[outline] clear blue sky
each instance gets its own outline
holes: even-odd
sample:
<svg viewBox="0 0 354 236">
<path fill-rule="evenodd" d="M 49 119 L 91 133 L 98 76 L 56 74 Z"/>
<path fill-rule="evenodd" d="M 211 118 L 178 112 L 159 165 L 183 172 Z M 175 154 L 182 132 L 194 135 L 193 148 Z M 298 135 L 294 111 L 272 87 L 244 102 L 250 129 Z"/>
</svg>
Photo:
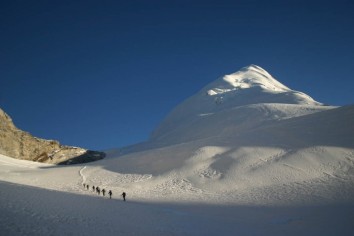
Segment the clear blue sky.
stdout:
<svg viewBox="0 0 354 236">
<path fill-rule="evenodd" d="M 249 64 L 256 64 L 264 68 L 278 80 L 292 89 L 303 91 L 318 101 L 333 105 L 345 105 L 354 103 L 354 0 L 314 1 L 270 1 L 261 0 L 237 1 L 208 0 L 150 1 L 73 1 L 20 1 L 12 0 L 0 2 L 0 107 L 11 116 L 18 127 L 38 137 L 58 140 L 62 143 L 97 150 L 124 146 L 146 140 L 152 131 L 171 109 L 210 82 L 225 74 L 230 74 Z"/>
</svg>

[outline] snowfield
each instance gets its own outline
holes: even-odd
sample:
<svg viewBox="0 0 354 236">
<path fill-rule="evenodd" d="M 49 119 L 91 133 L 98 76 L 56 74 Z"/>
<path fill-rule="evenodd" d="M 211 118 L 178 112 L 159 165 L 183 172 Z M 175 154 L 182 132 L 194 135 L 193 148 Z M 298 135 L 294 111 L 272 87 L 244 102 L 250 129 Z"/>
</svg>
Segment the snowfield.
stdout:
<svg viewBox="0 0 354 236">
<path fill-rule="evenodd" d="M 3 235 L 176 235 L 354 235 L 354 106 L 338 107 L 324 106 L 307 95 L 290 89 L 277 81 L 267 72 L 260 67 L 252 65 L 232 74 L 218 79 L 178 106 L 171 112 L 146 142 L 124 148 L 108 151 L 105 159 L 83 165 L 59 166 L 23 161 L 0 155 L 0 227 Z M 113 192 L 112 198 L 100 196 L 91 189 L 93 185 Z M 127 194 L 127 201 L 123 203 L 121 195 L 124 190 Z M 89 184 L 89 189 L 84 188 L 83 184 Z"/>
</svg>

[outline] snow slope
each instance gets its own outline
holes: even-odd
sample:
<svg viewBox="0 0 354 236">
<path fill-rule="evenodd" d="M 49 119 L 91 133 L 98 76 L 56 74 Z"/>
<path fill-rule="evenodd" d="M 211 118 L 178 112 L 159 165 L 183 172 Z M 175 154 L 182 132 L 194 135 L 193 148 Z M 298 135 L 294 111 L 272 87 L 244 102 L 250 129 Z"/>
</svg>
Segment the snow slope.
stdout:
<svg viewBox="0 0 354 236">
<path fill-rule="evenodd" d="M 156 130 L 150 139 L 143 143 L 120 149 L 107 151 L 108 155 L 106 159 L 84 165 L 58 166 L 20 161 L 0 155 L 0 227 L 8 235 L 59 235 L 64 234 L 87 235 L 101 233 L 105 235 L 344 235 L 352 235 L 354 214 L 354 106 L 338 107 L 324 106 L 302 93 L 291 90 L 277 81 L 260 67 L 252 65 L 234 74 L 218 79 L 184 102 L 172 111 Z M 113 190 L 113 200 L 108 199 L 83 188 L 83 183 Z M 120 195 L 123 191 L 127 192 L 128 202 L 121 202 Z"/>
<path fill-rule="evenodd" d="M 187 99 L 175 108 L 171 112 L 154 132 L 151 138 L 155 140 L 170 139 L 169 134 L 182 129 L 184 131 L 190 128 L 185 126 L 192 126 L 202 118 L 219 113 L 224 111 L 229 112 L 236 107 L 251 105 L 255 104 L 272 103 L 307 105 L 312 109 L 322 104 L 315 101 L 309 96 L 301 92 L 295 91 L 290 89 L 273 78 L 270 74 L 260 67 L 255 65 L 251 65 L 243 68 L 239 71 L 230 75 L 226 75 L 207 85 L 196 94 Z M 234 115 L 225 113 L 223 117 L 232 116 Z M 250 114 L 244 114 L 243 120 Z M 302 115 L 298 110 L 297 115 Z M 188 135 L 182 135 L 188 138 Z"/>
<path fill-rule="evenodd" d="M 150 203 L 126 202 L 115 200 L 104 199 L 93 194 L 82 195 L 59 191 L 50 191 L 45 189 L 8 183 L 0 181 L 0 226 L 2 235 L 142 235 L 146 236 L 167 235 L 253 235 L 343 235 L 351 235 L 353 230 L 352 217 L 354 213 L 353 208 L 335 205 L 304 207 L 245 206 L 212 204 L 190 204 L 162 203 L 156 204 Z"/>
</svg>

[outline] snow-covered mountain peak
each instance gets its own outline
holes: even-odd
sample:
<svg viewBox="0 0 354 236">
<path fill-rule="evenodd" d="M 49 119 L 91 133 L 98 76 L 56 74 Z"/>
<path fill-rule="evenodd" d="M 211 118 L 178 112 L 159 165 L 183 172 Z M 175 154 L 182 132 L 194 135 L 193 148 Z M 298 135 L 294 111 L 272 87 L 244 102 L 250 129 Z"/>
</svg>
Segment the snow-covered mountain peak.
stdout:
<svg viewBox="0 0 354 236">
<path fill-rule="evenodd" d="M 207 94 L 212 96 L 229 92 L 234 92 L 238 90 L 251 88 L 256 87 L 260 88 L 264 90 L 268 90 L 270 92 L 274 91 L 275 92 L 285 92 L 290 90 L 289 88 L 279 82 L 270 75 L 267 71 L 260 67 L 256 65 L 249 65 L 251 66 L 244 67 L 240 70 L 236 72 L 222 77 L 217 80 L 209 85 L 207 89 Z"/>
<path fill-rule="evenodd" d="M 208 84 L 197 93 L 184 101 L 173 110 L 153 133 L 152 138 L 157 139 L 165 138 L 178 130 L 183 131 L 182 127 L 187 127 L 186 129 L 195 133 L 196 124 L 202 119 L 204 121 L 207 117 L 227 114 L 234 111 L 238 111 L 237 114 L 233 114 L 234 117 L 241 114 L 243 122 L 252 118 L 251 116 L 260 117 L 259 113 L 246 112 L 239 108 L 248 106 L 252 110 L 255 106 L 262 104 L 282 104 L 308 106 L 313 106 L 318 107 L 323 104 L 316 101 L 309 96 L 301 92 L 293 90 L 284 85 L 271 76 L 267 71 L 260 67 L 255 65 L 251 65 L 242 68 L 237 72 L 223 76 Z M 229 119 L 233 119 L 231 116 Z"/>
<path fill-rule="evenodd" d="M 251 65 L 242 68 L 237 72 L 223 76 L 214 81 L 206 86 L 195 95 L 185 101 L 185 102 L 189 103 L 193 100 L 198 109 L 202 107 L 208 111 L 204 112 L 214 112 L 237 106 L 264 103 L 278 103 L 293 104 L 316 105 L 321 105 L 321 103 L 317 102 L 307 95 L 301 92 L 293 90 L 284 85 L 278 81 L 264 69 L 256 65 Z"/>
</svg>

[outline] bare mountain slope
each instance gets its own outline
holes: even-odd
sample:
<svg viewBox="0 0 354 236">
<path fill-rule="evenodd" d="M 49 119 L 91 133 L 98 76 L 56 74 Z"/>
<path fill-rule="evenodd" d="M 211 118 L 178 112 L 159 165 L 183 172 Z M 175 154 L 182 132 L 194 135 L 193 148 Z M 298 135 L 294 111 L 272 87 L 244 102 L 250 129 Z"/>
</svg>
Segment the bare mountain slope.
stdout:
<svg viewBox="0 0 354 236">
<path fill-rule="evenodd" d="M 41 139 L 34 137 L 30 134 L 19 129 L 13 124 L 12 120 L 5 112 L 0 109 L 0 154 L 6 155 L 18 159 L 29 160 L 39 162 L 58 164 L 70 164 L 87 162 L 102 159 L 105 154 L 101 152 L 90 151 L 85 149 L 61 145 L 58 141 Z"/>
</svg>

